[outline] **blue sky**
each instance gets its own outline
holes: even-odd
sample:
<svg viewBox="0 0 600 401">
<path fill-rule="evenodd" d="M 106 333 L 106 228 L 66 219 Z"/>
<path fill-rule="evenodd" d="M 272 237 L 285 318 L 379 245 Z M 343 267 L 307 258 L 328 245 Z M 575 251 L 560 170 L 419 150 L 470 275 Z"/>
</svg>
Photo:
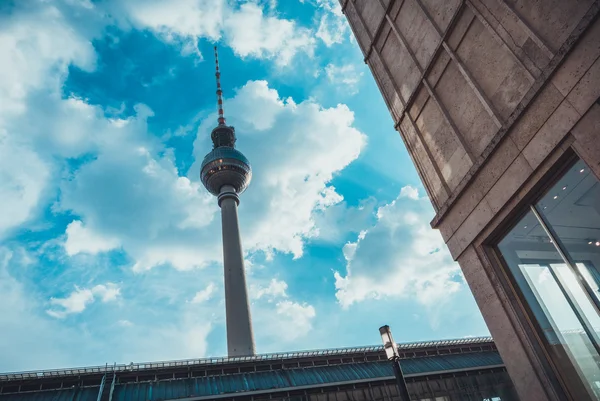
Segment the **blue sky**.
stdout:
<svg viewBox="0 0 600 401">
<path fill-rule="evenodd" d="M 438 232 L 429 228 L 433 210 L 378 90 L 335 0 L 235 1 L 220 0 L 130 1 L 53 0 L 4 2 L 0 8 L 0 58 L 0 100 L 0 283 L 1 371 L 215 356 L 226 354 L 219 209 L 215 200 L 199 183 L 199 162 L 211 147 L 209 135 L 217 120 L 212 45 L 219 45 L 227 122 L 236 127 L 239 148 L 253 164 L 253 181 L 242 197 L 239 209 L 257 351 L 266 352 L 378 344 L 378 326 L 390 324 L 398 342 L 487 335 L 487 330 L 457 265 L 451 259 Z"/>
</svg>

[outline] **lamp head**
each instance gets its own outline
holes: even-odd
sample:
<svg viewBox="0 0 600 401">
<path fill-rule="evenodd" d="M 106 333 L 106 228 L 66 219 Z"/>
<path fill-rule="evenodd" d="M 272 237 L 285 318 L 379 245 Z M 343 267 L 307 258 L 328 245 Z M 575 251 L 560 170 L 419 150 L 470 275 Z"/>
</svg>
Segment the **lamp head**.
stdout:
<svg viewBox="0 0 600 401">
<path fill-rule="evenodd" d="M 396 343 L 394 342 L 390 328 L 387 324 L 379 328 L 380 333 L 386 354 L 387 358 L 391 360 L 398 358 L 399 356 Z"/>
</svg>

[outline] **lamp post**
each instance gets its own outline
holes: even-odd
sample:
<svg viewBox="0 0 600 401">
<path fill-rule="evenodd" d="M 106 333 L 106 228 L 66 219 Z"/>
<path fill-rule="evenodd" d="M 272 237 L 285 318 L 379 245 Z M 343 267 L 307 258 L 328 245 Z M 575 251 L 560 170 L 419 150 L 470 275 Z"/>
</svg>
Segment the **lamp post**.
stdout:
<svg viewBox="0 0 600 401">
<path fill-rule="evenodd" d="M 410 401 L 410 398 L 402 370 L 399 362 L 400 358 L 398 353 L 397 346 L 393 339 L 389 325 L 386 325 L 379 328 L 380 333 L 386 354 L 388 360 L 392 361 L 395 376 L 400 396 L 403 401 Z"/>
</svg>

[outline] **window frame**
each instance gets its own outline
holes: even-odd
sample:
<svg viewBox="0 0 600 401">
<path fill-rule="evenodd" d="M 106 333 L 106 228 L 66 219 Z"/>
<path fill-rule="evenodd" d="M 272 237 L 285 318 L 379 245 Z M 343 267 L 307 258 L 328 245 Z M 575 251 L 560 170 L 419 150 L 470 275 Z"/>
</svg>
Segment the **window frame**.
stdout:
<svg viewBox="0 0 600 401">
<path fill-rule="evenodd" d="M 550 345 L 533 311 L 526 299 L 498 246 L 500 242 L 520 221 L 529 212 L 535 210 L 535 204 L 581 159 L 585 164 L 585 159 L 577 154 L 570 146 L 528 191 L 515 206 L 509 214 L 492 232 L 481 244 L 480 249 L 489 268 L 491 274 L 497 278 L 507 297 L 510 305 L 516 314 L 522 329 L 532 348 L 536 357 L 547 377 L 548 381 L 560 399 L 579 399 L 576 389 L 586 387 L 578 374 L 573 375 L 576 371 L 575 366 L 571 366 L 572 373 L 568 375 L 564 365 L 559 365 L 556 356 L 556 349 L 552 350 Z M 564 259 L 563 261 L 573 270 L 572 260 L 566 257 L 569 253 L 564 251 L 564 246 L 559 242 L 554 241 L 556 234 L 545 233 L 552 238 L 556 249 Z M 535 211 L 536 217 L 544 229 L 548 228 L 547 221 Z M 579 383 L 573 383 L 573 377 L 578 377 Z M 593 298 L 586 289 L 586 296 Z M 564 354 L 561 358 L 566 357 L 566 351 L 561 350 Z M 597 310 L 599 305 L 594 301 Z M 592 172 L 596 179 L 600 178 Z"/>
</svg>

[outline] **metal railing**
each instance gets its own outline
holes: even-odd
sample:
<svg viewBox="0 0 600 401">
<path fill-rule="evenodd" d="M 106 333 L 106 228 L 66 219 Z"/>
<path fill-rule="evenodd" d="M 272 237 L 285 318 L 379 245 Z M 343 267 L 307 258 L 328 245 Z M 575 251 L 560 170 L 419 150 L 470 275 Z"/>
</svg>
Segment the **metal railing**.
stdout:
<svg viewBox="0 0 600 401">
<path fill-rule="evenodd" d="M 213 365 L 229 363 L 268 361 L 273 360 L 304 358 L 319 356 L 347 355 L 360 353 L 383 352 L 383 346 L 366 346 L 362 347 L 338 348 L 329 349 L 279 353 L 270 353 L 244 357 L 213 357 L 183 360 L 154 362 L 148 362 L 73 368 L 4 373 L 0 374 L 0 381 L 67 376 L 72 376 L 97 373 L 137 371 L 154 369 L 200 365 Z M 397 345 L 400 352 L 414 349 L 434 347 L 442 347 L 462 345 L 472 345 L 493 342 L 492 337 L 474 337 L 461 339 L 403 343 Z"/>
</svg>

